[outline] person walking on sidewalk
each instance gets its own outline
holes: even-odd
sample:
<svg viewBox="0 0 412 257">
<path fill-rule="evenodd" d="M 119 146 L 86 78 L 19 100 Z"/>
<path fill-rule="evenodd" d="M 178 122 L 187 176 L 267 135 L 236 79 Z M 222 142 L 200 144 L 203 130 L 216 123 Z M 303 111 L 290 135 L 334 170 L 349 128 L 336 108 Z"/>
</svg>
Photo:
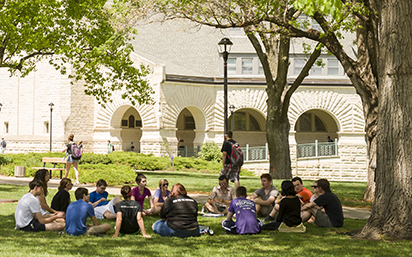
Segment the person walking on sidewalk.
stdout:
<svg viewBox="0 0 412 257">
<path fill-rule="evenodd" d="M 225 141 L 221 149 L 222 155 L 222 164 L 223 166 L 221 171 L 220 176 L 224 175 L 225 176 L 232 182 L 234 183 L 235 187 L 236 188 L 240 186 L 239 177 L 239 175 L 241 167 L 232 164 L 230 160 L 230 157 L 232 153 L 232 145 L 237 143 L 236 141 L 232 139 L 232 132 L 228 130 L 225 134 Z"/>
</svg>

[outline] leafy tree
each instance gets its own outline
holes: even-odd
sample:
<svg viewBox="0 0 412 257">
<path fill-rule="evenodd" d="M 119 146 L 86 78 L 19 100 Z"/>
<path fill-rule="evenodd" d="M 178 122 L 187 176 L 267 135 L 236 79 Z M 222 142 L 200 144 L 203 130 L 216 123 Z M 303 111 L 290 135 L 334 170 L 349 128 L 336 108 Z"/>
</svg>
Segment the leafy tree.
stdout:
<svg viewBox="0 0 412 257">
<path fill-rule="evenodd" d="M 75 80 L 83 80 L 85 84 L 85 94 L 94 95 L 101 105 L 110 100 L 112 90 L 122 90 L 122 97 L 128 99 L 133 103 L 150 103 L 152 91 L 145 77 L 150 73 L 150 68 L 142 66 L 136 68 L 129 56 L 133 49 L 128 42 L 133 31 L 130 26 L 124 26 L 119 17 L 126 12 L 123 0 L 115 1 L 110 8 L 106 5 L 107 0 L 0 0 L 0 67 L 8 68 L 11 75 L 19 74 L 25 76 L 35 69 L 36 63 L 46 58 L 57 70 Z M 73 67 L 73 71 L 68 71 L 69 64 Z"/>
<path fill-rule="evenodd" d="M 165 19 L 184 18 L 200 24 L 219 28 L 242 27 L 254 48 L 262 64 L 266 80 L 267 87 L 266 91 L 268 96 L 267 105 L 267 118 L 266 133 L 270 156 L 277 156 L 270 159 L 270 173 L 274 179 L 287 179 L 292 177 L 289 144 L 289 135 L 290 125 L 287 114 L 291 97 L 306 76 L 321 52 L 321 44 L 317 45 L 301 72 L 291 86 L 287 86 L 287 78 L 289 59 L 290 35 L 284 28 L 263 21 L 263 15 L 257 6 L 262 6 L 268 1 L 240 0 L 231 1 L 227 0 L 207 0 L 175 1 L 171 0 L 158 3 L 156 8 L 165 15 Z M 277 7 L 269 8 L 273 15 L 283 15 L 286 20 L 296 20 L 297 17 L 294 12 L 290 12 L 287 3 L 275 1 Z"/>
<path fill-rule="evenodd" d="M 207 161 L 211 161 L 220 162 L 222 161 L 222 157 L 221 150 L 218 145 L 214 142 L 212 143 L 207 143 L 203 144 L 199 153 L 199 158 L 200 158 Z"/>
</svg>

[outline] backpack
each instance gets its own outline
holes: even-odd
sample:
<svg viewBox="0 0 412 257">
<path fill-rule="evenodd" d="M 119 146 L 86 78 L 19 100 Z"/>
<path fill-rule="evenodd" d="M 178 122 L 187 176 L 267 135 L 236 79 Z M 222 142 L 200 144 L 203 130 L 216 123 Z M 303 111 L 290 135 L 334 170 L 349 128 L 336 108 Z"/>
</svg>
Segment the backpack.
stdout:
<svg viewBox="0 0 412 257">
<path fill-rule="evenodd" d="M 80 159 L 81 157 L 82 151 L 80 146 L 74 143 L 72 144 L 71 145 L 71 150 L 72 158 L 76 159 Z"/>
<path fill-rule="evenodd" d="M 233 165 L 240 167 L 242 166 L 244 162 L 244 158 L 243 153 L 241 149 L 238 144 L 239 143 L 233 143 L 228 141 L 231 145 L 231 153 L 229 157 L 230 160 Z"/>
<path fill-rule="evenodd" d="M 116 151 L 115 150 L 115 148 L 113 144 L 112 146 L 112 152 Z"/>
<path fill-rule="evenodd" d="M 4 148 L 6 148 L 6 141 L 3 140 L 1 143 L 1 146 Z"/>
</svg>

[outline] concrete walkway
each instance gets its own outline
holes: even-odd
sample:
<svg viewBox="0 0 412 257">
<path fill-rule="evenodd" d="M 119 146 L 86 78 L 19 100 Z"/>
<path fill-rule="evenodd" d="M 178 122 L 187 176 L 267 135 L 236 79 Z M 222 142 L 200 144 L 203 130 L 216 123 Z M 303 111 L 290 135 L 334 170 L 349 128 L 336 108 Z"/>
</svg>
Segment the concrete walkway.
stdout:
<svg viewBox="0 0 412 257">
<path fill-rule="evenodd" d="M 343 207 L 344 218 L 355 219 L 368 219 L 371 213 L 370 210 L 366 209 L 349 207 Z M 12 177 L 4 176 L 0 175 L 0 184 L 7 184 L 24 186 L 28 186 L 29 182 L 34 178 L 22 177 Z M 208 195 L 200 194 L 189 194 L 189 196 L 195 199 L 198 203 L 203 204 L 207 201 Z M 106 189 L 107 192 L 112 195 L 120 195 L 120 187 L 112 187 L 108 186 Z M 78 185 L 74 185 L 72 191 L 76 190 L 78 186 L 87 188 L 91 192 L 95 190 L 96 186 L 93 184 L 82 184 Z M 60 181 L 59 179 L 51 179 L 48 183 L 48 187 L 53 189 L 57 189 L 59 185 Z M 154 193 L 152 190 L 152 194 Z"/>
</svg>

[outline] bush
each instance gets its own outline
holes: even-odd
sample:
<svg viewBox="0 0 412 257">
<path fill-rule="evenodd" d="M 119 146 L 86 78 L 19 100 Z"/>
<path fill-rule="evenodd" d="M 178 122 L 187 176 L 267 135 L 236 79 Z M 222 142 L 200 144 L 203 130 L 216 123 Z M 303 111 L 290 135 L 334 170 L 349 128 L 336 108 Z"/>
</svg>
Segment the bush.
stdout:
<svg viewBox="0 0 412 257">
<path fill-rule="evenodd" d="M 222 154 L 220 149 L 218 145 L 215 142 L 211 143 L 204 143 L 199 153 L 199 158 L 204 159 L 202 160 L 210 161 L 221 162 L 222 158 Z"/>
</svg>

